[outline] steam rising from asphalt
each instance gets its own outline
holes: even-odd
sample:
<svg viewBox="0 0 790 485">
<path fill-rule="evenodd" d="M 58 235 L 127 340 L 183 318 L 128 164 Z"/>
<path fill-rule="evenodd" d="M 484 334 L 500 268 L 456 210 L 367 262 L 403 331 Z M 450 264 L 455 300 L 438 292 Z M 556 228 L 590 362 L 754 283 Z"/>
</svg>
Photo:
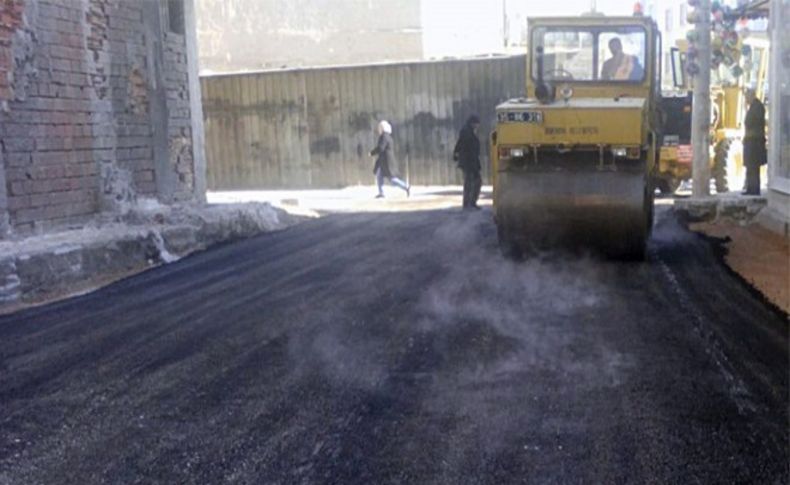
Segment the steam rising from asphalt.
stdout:
<svg viewBox="0 0 790 485">
<path fill-rule="evenodd" d="M 315 294 L 310 304 L 323 307 L 322 317 L 290 345 L 290 354 L 295 367 L 309 376 L 319 375 L 355 396 L 389 396 L 415 392 L 413 413 L 431 422 L 446 420 L 465 424 L 445 430 L 447 441 L 456 443 L 443 458 L 448 475 L 440 481 L 452 483 L 458 470 L 481 450 L 494 453 L 503 448 L 537 452 L 544 447 L 562 444 L 505 442 L 505 437 L 515 436 L 511 429 L 534 430 L 541 428 L 535 435 L 549 436 L 575 432 L 562 428 L 575 420 L 561 419 L 562 409 L 548 409 L 551 390 L 573 388 L 577 396 L 619 386 L 635 365 L 627 349 L 615 348 L 606 334 L 619 331 L 617 322 L 605 323 L 595 315 L 614 301 L 608 288 L 624 268 L 584 257 L 566 258 L 550 254 L 518 263 L 501 257 L 490 212 L 476 213 L 448 213 L 446 219 L 436 227 L 434 214 L 427 216 L 421 232 L 408 241 L 392 240 L 389 232 L 404 233 L 397 225 L 415 226 L 414 214 L 405 222 L 392 214 L 381 226 L 379 239 L 360 242 L 351 230 L 346 237 L 327 243 L 336 247 L 339 255 L 349 253 L 341 249 L 354 244 L 355 258 L 342 262 L 342 272 L 328 282 L 327 295 L 344 295 L 339 299 Z M 557 420 L 544 419 L 556 414 Z"/>
<path fill-rule="evenodd" d="M 445 221 L 437 226 L 430 226 L 430 233 L 416 236 L 413 241 L 391 241 L 387 233 L 387 225 L 383 223 L 380 240 L 358 242 L 351 233 L 344 239 L 326 242 L 340 249 L 355 243 L 355 259 L 341 262 L 343 273 L 327 281 L 324 299 L 320 291 L 310 297 L 310 304 L 321 305 L 323 316 L 310 323 L 312 330 L 290 344 L 290 353 L 297 367 L 318 370 L 329 378 L 366 389 L 374 389 L 386 381 L 415 338 L 430 336 L 440 340 L 448 334 L 460 335 L 461 344 L 466 339 L 487 339 L 503 344 L 486 357 L 470 354 L 468 361 L 476 373 L 483 369 L 492 376 L 511 367 L 526 368 L 556 363 L 558 355 L 588 330 L 584 325 L 585 317 L 596 310 L 605 295 L 606 277 L 601 265 L 587 258 L 559 259 L 549 255 L 519 263 L 504 259 L 499 253 L 490 213 L 485 211 L 471 214 L 449 213 Z M 610 359 L 602 365 L 602 378 L 616 381 L 617 356 L 608 351 Z M 589 363 L 576 359 L 565 364 L 562 372 L 574 371 L 573 366 L 584 367 Z M 354 317 L 366 308 L 364 320 Z M 470 379 L 479 379 L 484 376 L 469 374 Z M 345 295 L 342 299 L 333 298 L 333 293 Z M 401 301 L 401 295 L 411 295 L 410 299 Z M 424 268 L 428 260 L 431 266 L 430 272 Z M 444 348 L 425 351 L 444 352 Z"/>
<path fill-rule="evenodd" d="M 449 221 L 436 229 L 435 238 L 439 246 L 445 248 L 444 254 L 452 256 L 444 261 L 445 275 L 427 288 L 422 304 L 426 317 L 422 323 L 427 326 L 451 325 L 470 320 L 493 326 L 498 332 L 516 338 L 529 339 L 533 327 L 529 324 L 550 317 L 572 317 L 575 313 L 596 306 L 600 299 L 600 289 L 595 271 L 589 261 L 554 262 L 539 258 L 517 263 L 504 259 L 498 252 L 494 238 L 484 230 L 491 225 L 484 214 L 475 214 L 475 216 L 455 223 Z"/>
<path fill-rule="evenodd" d="M 611 303 L 609 287 L 623 268 L 582 257 L 568 259 L 549 254 L 522 262 L 509 261 L 500 254 L 490 213 L 450 213 L 437 227 L 434 213 L 421 222 L 414 214 L 405 220 L 394 214 L 382 224 L 376 240 L 361 240 L 353 233 L 326 243 L 337 248 L 338 259 L 347 257 L 349 244 L 354 247 L 354 259 L 313 263 L 338 272 L 323 282 L 323 288 L 310 294 L 307 305 L 322 307 L 322 317 L 305 324 L 311 328 L 296 332 L 288 347 L 293 369 L 312 383 L 328 380 L 334 388 L 345 389 L 352 400 L 417 393 L 406 405 L 416 407 L 411 412 L 433 424 L 437 419 L 464 424 L 444 430 L 446 440 L 455 443 L 442 459 L 448 473 L 438 481 L 452 483 L 469 459 L 482 451 L 494 453 L 504 448 L 530 452 L 562 444 L 504 442 L 514 428 L 544 436 L 574 431 L 561 429 L 575 420 L 560 420 L 562 409 L 548 409 L 547 393 L 572 387 L 576 396 L 618 387 L 635 364 L 627 350 L 614 347 L 606 332 L 619 332 L 617 323 L 600 325 L 596 312 L 604 312 Z M 395 239 L 413 224 L 420 228 L 408 241 Z M 424 429 L 400 429 L 398 433 L 420 435 Z M 557 414 L 556 421 L 540 418 Z M 419 418 L 408 425 L 420 427 Z"/>
</svg>

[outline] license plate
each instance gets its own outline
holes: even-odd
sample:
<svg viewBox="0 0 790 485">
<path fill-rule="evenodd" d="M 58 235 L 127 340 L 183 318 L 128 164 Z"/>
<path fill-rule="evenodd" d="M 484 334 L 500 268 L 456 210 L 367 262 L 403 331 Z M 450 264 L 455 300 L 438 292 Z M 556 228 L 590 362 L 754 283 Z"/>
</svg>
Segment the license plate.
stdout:
<svg viewBox="0 0 790 485">
<path fill-rule="evenodd" d="M 498 121 L 504 123 L 526 123 L 543 124 L 543 113 L 539 111 L 509 111 L 507 112 L 502 112 L 498 113 Z"/>
</svg>

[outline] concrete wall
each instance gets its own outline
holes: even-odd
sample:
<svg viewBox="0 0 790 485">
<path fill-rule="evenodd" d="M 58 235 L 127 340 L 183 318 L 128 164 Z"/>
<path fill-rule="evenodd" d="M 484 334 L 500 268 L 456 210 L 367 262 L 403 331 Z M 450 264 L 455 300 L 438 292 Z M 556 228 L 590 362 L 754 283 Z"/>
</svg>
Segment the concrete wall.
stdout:
<svg viewBox="0 0 790 485">
<path fill-rule="evenodd" d="M 198 28 L 202 73 L 227 72 L 303 66 L 358 64 L 391 60 L 422 59 L 420 0 L 403 0 L 396 2 L 381 0 L 294 0 L 286 2 L 279 0 L 197 0 Z"/>
<path fill-rule="evenodd" d="M 451 157 L 457 133 L 470 113 L 478 113 L 482 117 L 481 137 L 484 147 L 484 172 L 488 175 L 487 135 L 494 126 L 495 108 L 500 101 L 523 95 L 525 80 L 525 56 L 498 58 L 298 70 L 202 77 L 209 189 L 323 188 L 372 183 L 372 160 L 368 155 L 376 140 L 375 128 L 379 119 L 387 119 L 393 124 L 399 172 L 416 184 L 448 184 L 460 182 Z"/>
<path fill-rule="evenodd" d="M 194 167 L 201 154 L 195 151 L 192 128 L 192 104 L 199 100 L 199 86 L 188 84 L 190 64 L 196 77 L 196 63 L 187 59 L 187 42 L 194 43 L 194 32 L 185 30 L 185 21 L 194 13 L 189 0 L 162 2 L 155 0 L 0 0 L 0 191 L 0 221 L 7 231 L 22 233 L 85 220 L 102 211 L 114 211 L 141 195 L 155 196 L 166 202 L 198 198 L 203 174 Z"/>
<path fill-rule="evenodd" d="M 790 30 L 785 27 L 790 20 L 790 0 L 772 0 L 770 17 L 771 59 L 769 85 L 769 136 L 768 199 L 770 216 L 779 223 L 786 235 L 790 224 Z"/>
</svg>

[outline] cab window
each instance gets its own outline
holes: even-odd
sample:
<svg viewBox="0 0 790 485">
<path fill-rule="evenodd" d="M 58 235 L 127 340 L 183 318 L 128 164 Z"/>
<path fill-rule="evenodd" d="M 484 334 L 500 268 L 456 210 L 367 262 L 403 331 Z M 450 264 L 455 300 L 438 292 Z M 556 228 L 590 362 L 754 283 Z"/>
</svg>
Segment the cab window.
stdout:
<svg viewBox="0 0 790 485">
<path fill-rule="evenodd" d="M 606 81 L 635 81 L 640 82 L 644 79 L 645 61 L 645 32 L 639 32 L 625 33 L 601 32 L 598 38 L 599 60 L 599 79 Z"/>
<path fill-rule="evenodd" d="M 535 29 L 532 38 L 532 77 L 536 78 L 538 61 L 535 52 L 540 45 L 543 49 L 543 78 L 547 80 L 561 80 L 579 82 L 609 82 L 642 83 L 645 78 L 647 50 L 646 32 L 644 28 L 636 27 L 600 28 L 582 28 L 548 27 Z"/>
</svg>

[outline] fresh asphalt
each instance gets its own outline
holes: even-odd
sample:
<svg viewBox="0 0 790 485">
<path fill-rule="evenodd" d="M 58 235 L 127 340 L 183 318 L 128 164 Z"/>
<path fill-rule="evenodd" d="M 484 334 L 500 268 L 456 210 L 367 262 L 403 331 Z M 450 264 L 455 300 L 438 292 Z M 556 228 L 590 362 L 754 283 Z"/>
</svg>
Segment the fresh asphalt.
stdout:
<svg viewBox="0 0 790 485">
<path fill-rule="evenodd" d="M 722 483 L 782 484 L 788 481 L 788 322 L 720 264 L 716 245 L 686 231 L 665 208 L 658 215 L 647 263 L 626 263 L 548 254 L 518 264 L 500 257 L 490 212 L 428 211 L 404 213 L 332 215 L 282 231 L 219 247 L 128 279 L 92 294 L 0 318 L 0 484 L 217 483 L 281 484 Z"/>
</svg>

